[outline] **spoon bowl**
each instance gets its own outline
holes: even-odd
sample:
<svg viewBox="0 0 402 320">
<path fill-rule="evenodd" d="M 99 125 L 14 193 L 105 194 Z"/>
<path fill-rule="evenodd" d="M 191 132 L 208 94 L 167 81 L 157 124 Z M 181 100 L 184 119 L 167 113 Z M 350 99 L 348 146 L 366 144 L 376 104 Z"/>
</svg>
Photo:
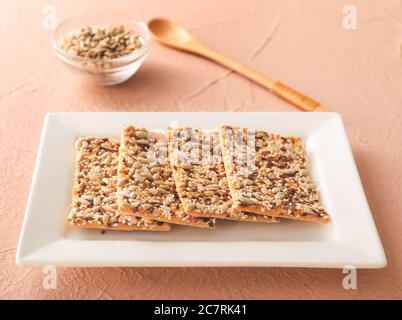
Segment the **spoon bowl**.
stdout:
<svg viewBox="0 0 402 320">
<path fill-rule="evenodd" d="M 177 48 L 183 50 L 192 51 L 194 50 L 190 50 L 195 43 L 198 42 L 188 31 L 172 22 L 166 19 L 160 18 L 154 18 L 148 22 L 148 27 L 151 32 L 156 39 L 160 42 L 166 45 Z"/>
</svg>

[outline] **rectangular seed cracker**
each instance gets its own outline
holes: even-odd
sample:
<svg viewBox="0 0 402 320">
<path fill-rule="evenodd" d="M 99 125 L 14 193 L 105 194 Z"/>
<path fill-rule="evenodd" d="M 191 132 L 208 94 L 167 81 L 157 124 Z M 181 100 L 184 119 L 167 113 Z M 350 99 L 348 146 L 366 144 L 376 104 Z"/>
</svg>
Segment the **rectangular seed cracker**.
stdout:
<svg viewBox="0 0 402 320">
<path fill-rule="evenodd" d="M 76 155 L 74 180 L 71 209 L 68 219 L 69 225 L 87 228 L 91 228 L 129 231 L 134 230 L 157 231 L 169 231 L 171 225 L 157 221 L 121 214 L 117 210 L 118 208 L 116 196 L 116 178 L 118 158 L 119 141 L 107 138 L 86 137 L 77 139 L 75 146 Z"/>
<path fill-rule="evenodd" d="M 136 215 L 170 223 L 203 228 L 215 228 L 215 219 L 205 218 L 197 218 L 186 214 L 182 207 L 178 196 L 167 153 L 168 152 L 166 138 L 164 134 L 150 132 L 143 128 L 132 126 L 126 126 L 123 130 L 122 135 L 118 171 L 118 196 L 119 210 L 123 213 Z"/>
<path fill-rule="evenodd" d="M 268 215 L 264 215 L 246 212 L 233 208 L 225 171 L 222 159 L 221 149 L 218 132 L 210 132 L 189 128 L 167 128 L 167 132 L 170 163 L 172 167 L 177 190 L 179 196 L 185 211 L 191 216 L 200 217 L 212 217 L 222 219 L 241 221 L 275 223 L 279 222 L 279 220 Z"/>
<path fill-rule="evenodd" d="M 322 223 L 328 223 L 329 217 L 321 205 L 318 193 L 309 174 L 305 147 L 301 138 L 290 136 L 284 136 L 277 134 L 223 125 L 220 129 L 220 137 L 225 168 L 231 193 L 235 208 L 262 214 L 267 214 L 278 217 L 299 220 L 312 221 Z"/>
</svg>

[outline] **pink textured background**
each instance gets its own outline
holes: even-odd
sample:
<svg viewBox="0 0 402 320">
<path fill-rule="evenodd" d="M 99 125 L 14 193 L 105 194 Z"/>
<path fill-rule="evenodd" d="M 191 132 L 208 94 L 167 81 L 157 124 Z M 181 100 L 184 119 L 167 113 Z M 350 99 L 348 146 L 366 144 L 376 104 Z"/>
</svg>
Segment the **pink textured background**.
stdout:
<svg viewBox="0 0 402 320">
<path fill-rule="evenodd" d="M 200 0 L 119 1 L 119 5 L 97 0 L 64 1 L 9 1 L 0 3 L 1 38 L 0 66 L 0 298 L 88 298 L 92 299 L 133 298 L 235 298 L 239 299 L 254 298 L 402 298 L 402 258 L 401 254 L 402 232 L 402 163 L 401 159 L 402 115 L 402 1 L 340 0 L 336 1 Z M 154 16 L 166 16 L 189 28 L 209 45 L 302 91 L 342 114 L 365 189 L 388 259 L 388 268 L 380 270 L 358 270 L 358 290 L 343 290 L 342 285 L 343 274 L 340 270 L 267 268 L 135 268 L 58 269 L 58 287 L 55 291 L 42 289 L 43 274 L 41 268 L 24 268 L 15 266 L 15 250 L 28 194 L 44 113 L 52 111 L 296 111 L 295 109 L 252 83 L 227 70 L 196 57 L 176 52 L 155 44 L 148 59 L 135 78 L 118 87 L 102 88 L 76 85 L 67 79 L 60 63 L 53 56 L 49 46 L 49 32 L 42 27 L 42 7 L 51 3 L 57 8 L 58 18 L 63 19 L 78 15 L 95 8 L 116 13 L 123 13 L 144 21 Z M 358 8 L 358 30 L 342 29 L 342 7 L 351 3 Z"/>
</svg>

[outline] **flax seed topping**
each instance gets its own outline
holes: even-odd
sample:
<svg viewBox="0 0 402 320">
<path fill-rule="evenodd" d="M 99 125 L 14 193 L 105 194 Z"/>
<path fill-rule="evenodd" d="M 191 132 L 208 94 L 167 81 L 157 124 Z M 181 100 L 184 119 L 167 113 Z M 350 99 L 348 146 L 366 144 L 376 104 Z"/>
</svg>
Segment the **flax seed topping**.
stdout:
<svg viewBox="0 0 402 320">
<path fill-rule="evenodd" d="M 118 169 L 118 201 L 120 209 L 126 213 L 133 213 L 145 217 L 151 217 L 156 220 L 167 221 L 173 223 L 205 228 L 215 228 L 215 219 L 200 219 L 190 216 L 184 211 L 176 191 L 175 181 L 172 175 L 172 171 L 168 159 L 168 151 L 165 135 L 147 131 L 146 129 L 132 126 L 126 126 L 123 131 L 122 136 L 122 145 L 120 151 L 120 157 Z"/>
<path fill-rule="evenodd" d="M 107 138 L 86 137 L 78 139 L 75 144 L 76 156 L 76 164 L 71 211 L 68 217 L 68 221 L 72 225 L 85 227 L 109 229 L 140 230 L 169 230 L 169 226 L 151 219 L 145 219 L 134 216 L 130 216 L 117 212 L 118 207 L 116 196 L 116 180 L 118 157 L 119 141 Z"/>
<path fill-rule="evenodd" d="M 304 143 L 300 138 L 259 131 L 255 131 L 244 128 L 237 128 L 229 126 L 221 126 L 220 131 L 221 139 L 223 147 L 224 161 L 232 197 L 236 208 L 244 208 L 253 212 L 269 214 L 286 218 L 305 220 L 309 220 L 326 223 L 329 217 L 320 203 L 318 192 L 309 174 Z"/>
<path fill-rule="evenodd" d="M 167 133 L 169 141 L 169 155 L 178 193 L 184 208 L 187 213 L 194 216 L 205 217 L 211 217 L 235 220 L 273 222 L 279 222 L 276 218 L 264 215 L 256 215 L 252 213 L 248 213 L 237 210 L 233 207 L 222 159 L 221 149 L 218 132 L 201 131 L 196 129 L 188 128 L 168 128 Z"/>
</svg>

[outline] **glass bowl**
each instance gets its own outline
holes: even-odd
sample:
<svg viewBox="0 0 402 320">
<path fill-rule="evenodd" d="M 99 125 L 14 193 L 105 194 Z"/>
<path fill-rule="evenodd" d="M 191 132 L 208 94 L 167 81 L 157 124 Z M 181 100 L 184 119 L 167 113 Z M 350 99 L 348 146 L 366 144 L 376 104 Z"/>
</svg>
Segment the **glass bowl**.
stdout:
<svg viewBox="0 0 402 320">
<path fill-rule="evenodd" d="M 150 43 L 150 34 L 145 24 L 123 16 L 98 16 L 92 15 L 90 16 L 83 16 L 64 21 L 53 31 L 51 40 L 54 53 L 72 72 L 73 75 L 79 78 L 79 80 L 97 85 L 106 86 L 122 83 L 131 77 L 139 68 L 147 56 Z M 74 54 L 63 51 L 60 46 L 62 36 L 81 29 L 83 27 L 89 26 L 94 27 L 107 26 L 114 27 L 122 25 L 128 30 L 130 30 L 139 35 L 142 46 L 128 55 L 116 58 L 106 59 L 80 57 Z"/>
</svg>

